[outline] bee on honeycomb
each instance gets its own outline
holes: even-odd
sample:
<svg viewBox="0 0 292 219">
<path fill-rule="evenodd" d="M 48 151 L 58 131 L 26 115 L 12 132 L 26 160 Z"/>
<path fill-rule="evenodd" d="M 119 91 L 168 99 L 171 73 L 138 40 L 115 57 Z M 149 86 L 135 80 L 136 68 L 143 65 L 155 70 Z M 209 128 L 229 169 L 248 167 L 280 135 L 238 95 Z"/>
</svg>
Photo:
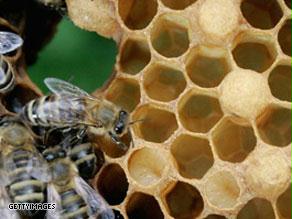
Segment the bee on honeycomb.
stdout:
<svg viewBox="0 0 292 219">
<path fill-rule="evenodd" d="M 119 48 L 114 75 L 103 91 L 98 90 L 92 94 L 106 99 L 128 111 L 132 121 L 144 119 L 132 127 L 132 136 L 135 147 L 125 151 L 103 138 L 92 139 L 105 152 L 105 164 L 91 181 L 93 185 L 121 218 L 133 219 L 188 218 L 236 218 L 240 219 L 251 218 L 263 219 L 272 218 L 291 218 L 291 59 L 291 2 L 284 0 L 269 0 L 264 2 L 259 0 L 125 0 L 66 0 L 69 18 L 79 27 L 115 39 Z M 24 73 L 23 79 L 19 81 L 9 95 L 2 98 L 1 112 L 18 110 L 17 103 L 23 103 L 40 95 L 38 90 Z"/>
</svg>

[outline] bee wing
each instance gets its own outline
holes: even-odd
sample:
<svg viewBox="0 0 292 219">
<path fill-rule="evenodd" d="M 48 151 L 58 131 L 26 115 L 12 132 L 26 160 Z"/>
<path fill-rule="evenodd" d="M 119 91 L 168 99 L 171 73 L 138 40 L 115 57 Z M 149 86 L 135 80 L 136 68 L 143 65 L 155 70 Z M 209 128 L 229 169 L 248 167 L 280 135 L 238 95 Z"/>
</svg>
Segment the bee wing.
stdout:
<svg viewBox="0 0 292 219">
<path fill-rule="evenodd" d="M 33 177 L 43 182 L 47 182 L 50 181 L 51 177 L 51 175 L 49 171 L 49 168 L 46 161 L 38 154 L 36 153 L 30 160 L 26 168 L 28 173 Z"/>
<path fill-rule="evenodd" d="M 47 202 L 49 203 L 53 203 L 55 204 L 55 208 L 50 210 L 47 210 L 46 215 L 46 219 L 60 219 L 61 217 L 62 209 L 61 204 L 61 200 L 59 195 L 54 186 L 50 183 L 47 186 Z"/>
<path fill-rule="evenodd" d="M 16 210 L 9 209 L 8 206 L 11 201 L 4 186 L 0 186 L 0 218 L 19 219 L 20 219 L 20 217 Z"/>
<path fill-rule="evenodd" d="M 44 82 L 50 91 L 58 95 L 67 95 L 75 97 L 86 97 L 91 99 L 95 99 L 85 91 L 78 87 L 70 83 L 60 79 L 54 78 L 45 78 Z"/>
<path fill-rule="evenodd" d="M 90 208 L 90 209 L 95 217 L 105 219 L 113 219 L 115 218 L 114 214 L 112 210 L 107 203 L 101 196 L 80 177 L 76 175 L 75 179 L 75 183 L 77 192 L 83 197 Z"/>
<path fill-rule="evenodd" d="M 14 33 L 10 32 L 2 31 L 0 31 L 0 53 L 1 55 L 15 50 L 21 46 L 22 46 L 23 42 L 22 38 L 18 35 Z"/>
</svg>

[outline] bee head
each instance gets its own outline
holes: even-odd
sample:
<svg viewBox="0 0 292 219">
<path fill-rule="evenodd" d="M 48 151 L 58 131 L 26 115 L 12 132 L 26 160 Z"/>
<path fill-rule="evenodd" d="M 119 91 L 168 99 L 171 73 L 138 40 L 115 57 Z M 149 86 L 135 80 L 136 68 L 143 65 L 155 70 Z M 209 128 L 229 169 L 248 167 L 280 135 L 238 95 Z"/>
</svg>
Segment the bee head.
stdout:
<svg viewBox="0 0 292 219">
<path fill-rule="evenodd" d="M 113 130 L 115 134 L 115 135 L 119 136 L 123 135 L 126 130 L 128 126 L 128 123 L 129 115 L 126 111 L 122 110 L 120 110 L 118 116 L 117 121 L 116 119 L 113 129 L 115 130 Z"/>
</svg>

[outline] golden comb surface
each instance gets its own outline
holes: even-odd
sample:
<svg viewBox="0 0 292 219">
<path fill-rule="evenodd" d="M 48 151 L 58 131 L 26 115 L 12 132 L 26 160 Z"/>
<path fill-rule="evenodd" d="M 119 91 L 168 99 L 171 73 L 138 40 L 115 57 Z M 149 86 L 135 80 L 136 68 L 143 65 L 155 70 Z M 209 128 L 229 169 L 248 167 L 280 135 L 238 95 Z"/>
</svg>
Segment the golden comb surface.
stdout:
<svg viewBox="0 0 292 219">
<path fill-rule="evenodd" d="M 133 140 L 135 147 L 123 152 L 101 140 L 98 142 L 105 152 L 105 164 L 91 183 L 124 218 L 135 219 L 150 219 L 171 218 L 184 219 L 199 218 L 216 219 L 227 218 L 286 219 L 291 218 L 291 2 L 282 0 L 270 0 L 266 2 L 259 0 L 115 0 L 66 0 L 69 16 L 77 26 L 115 39 L 119 47 L 114 76 L 103 90 L 97 90 L 95 94 L 100 95 L 130 111 L 133 121 L 143 119 L 143 121 L 133 125 Z M 5 107 L 1 106 L 1 113 L 16 105 L 10 101 L 23 101 L 23 93 L 34 96 L 39 95 L 38 91 L 34 88 L 26 74 L 19 72 L 15 92 L 1 99 Z"/>
</svg>

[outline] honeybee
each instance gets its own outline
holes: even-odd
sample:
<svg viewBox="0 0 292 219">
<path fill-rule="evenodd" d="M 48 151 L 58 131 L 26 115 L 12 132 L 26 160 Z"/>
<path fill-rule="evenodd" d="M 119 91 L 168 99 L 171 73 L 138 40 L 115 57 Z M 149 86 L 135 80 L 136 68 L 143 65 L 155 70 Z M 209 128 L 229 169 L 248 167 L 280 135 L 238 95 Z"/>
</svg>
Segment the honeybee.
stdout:
<svg viewBox="0 0 292 219">
<path fill-rule="evenodd" d="M 85 132 L 81 130 L 70 129 L 69 131 L 65 133 L 60 130 L 56 130 L 48 136 L 47 141 L 55 143 L 51 140 L 52 136 L 55 140 L 59 134 L 59 143 L 57 139 L 57 141 L 60 146 L 67 151 L 69 157 L 74 163 L 78 170 L 79 174 L 83 179 L 87 180 L 93 178 L 98 170 L 100 168 L 104 161 L 103 155 L 101 151 L 95 151 L 95 147 L 93 143 L 89 142 Z M 52 143 L 47 143 L 46 141 L 45 145 L 52 145 Z"/>
<path fill-rule="evenodd" d="M 15 77 L 13 71 L 13 69 L 9 62 L 2 55 L 13 51 L 22 46 L 23 42 L 22 38 L 19 35 L 9 32 L 0 31 L 0 94 L 4 94 L 12 90 L 15 84 Z"/>
<path fill-rule="evenodd" d="M 57 219 L 62 218 L 66 219 L 81 218 L 87 218 L 94 219 L 98 218 L 107 219 L 114 219 L 114 214 L 104 199 L 93 189 L 78 175 L 78 171 L 76 167 L 66 154 L 66 150 L 58 145 L 59 146 L 50 147 L 43 151 L 43 155 L 49 164 L 49 171 L 51 175 L 51 179 L 47 187 L 48 203 L 56 203 L 56 209 L 47 212 L 47 219 Z"/>
<path fill-rule="evenodd" d="M 0 178 L 1 190 L 7 191 L 7 194 L 0 202 L 5 203 L 9 202 L 20 203 L 43 203 L 45 200 L 45 180 L 43 172 L 46 168 L 46 161 L 41 157 L 34 144 L 35 144 L 32 134 L 28 128 L 14 118 L 10 117 L 5 117 L 1 119 L 0 130 L 0 150 L 1 154 L 0 161 Z M 2 206 L 0 213 L 1 218 L 10 218 L 10 211 L 6 211 L 9 205 Z M 30 216 L 36 215 L 37 211 L 31 210 L 25 210 L 18 213 L 23 215 Z"/>
<path fill-rule="evenodd" d="M 90 133 L 106 136 L 123 149 L 127 150 L 127 146 L 119 139 L 129 131 L 129 125 L 134 122 L 129 122 L 129 115 L 126 111 L 114 104 L 104 99 L 93 97 L 83 90 L 69 83 L 59 79 L 53 78 L 46 78 L 44 82 L 53 93 L 52 95 L 46 96 L 33 100 L 26 104 L 20 114 L 21 119 L 32 126 L 38 126 L 62 128 L 71 128 L 73 127 L 83 129 L 89 129 Z"/>
</svg>

